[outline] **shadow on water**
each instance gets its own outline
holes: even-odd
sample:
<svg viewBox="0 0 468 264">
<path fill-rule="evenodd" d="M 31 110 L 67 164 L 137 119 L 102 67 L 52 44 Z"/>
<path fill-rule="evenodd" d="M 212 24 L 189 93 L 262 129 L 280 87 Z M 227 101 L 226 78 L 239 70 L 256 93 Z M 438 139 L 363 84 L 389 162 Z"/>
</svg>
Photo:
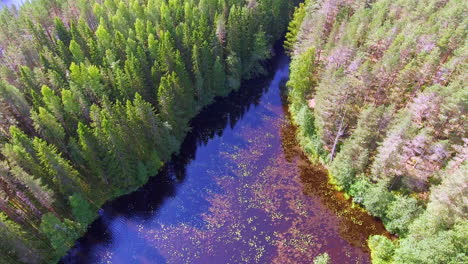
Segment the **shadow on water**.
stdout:
<svg viewBox="0 0 468 264">
<path fill-rule="evenodd" d="M 232 92 L 226 97 L 217 97 L 213 103 L 203 109 L 190 122 L 191 129 L 181 146 L 181 151 L 170 159 L 155 177 L 151 177 L 146 184 L 134 192 L 120 197 L 106 203 L 99 211 L 99 218 L 89 226 L 86 234 L 76 242 L 75 246 L 61 259 L 60 263 L 88 263 L 93 249 L 111 243 L 113 239 L 110 222 L 116 218 L 128 219 L 137 217 L 141 219 L 151 219 L 167 199 L 176 196 L 178 186 L 185 181 L 187 165 L 196 158 L 197 148 L 206 144 L 215 137 L 221 137 L 227 128 L 234 128 L 239 120 L 253 107 L 258 105 L 262 96 L 267 90 L 277 68 L 289 62 L 282 49 L 281 45 L 276 45 L 275 50 L 278 54 L 273 57 L 265 66 L 269 74 L 252 80 L 244 81 L 240 89 Z M 163 257 L 156 252 L 154 248 L 151 248 L 152 258 L 148 263 L 166 263 Z M 207 211 L 209 204 L 197 204 L 199 212 Z M 178 221 L 187 221 L 187 219 L 181 219 Z M 145 260 L 139 261 L 146 264 Z"/>
<path fill-rule="evenodd" d="M 63 259 L 62 263 L 235 263 L 310 263 L 313 257 L 328 251 L 334 263 L 370 263 L 366 239 L 371 234 L 386 234 L 383 225 L 363 211 L 356 208 L 328 183 L 326 170 L 322 166 L 310 163 L 299 146 L 295 136 L 296 130 L 291 123 L 284 95 L 284 85 L 288 77 L 289 59 L 281 52 L 268 66 L 271 75 L 244 83 L 241 89 L 203 109 L 191 122 L 192 129 L 181 146 L 181 151 L 171 159 L 156 177 L 151 178 L 146 185 L 134 192 L 106 203 L 100 211 L 100 217 L 90 227 L 87 233 Z"/>
</svg>

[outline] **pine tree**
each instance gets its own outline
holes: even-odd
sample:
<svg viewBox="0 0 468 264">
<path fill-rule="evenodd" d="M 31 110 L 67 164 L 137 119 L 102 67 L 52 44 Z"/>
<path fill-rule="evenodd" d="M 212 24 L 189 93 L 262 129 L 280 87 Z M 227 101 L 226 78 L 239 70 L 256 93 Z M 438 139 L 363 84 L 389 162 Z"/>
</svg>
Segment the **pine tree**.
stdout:
<svg viewBox="0 0 468 264">
<path fill-rule="evenodd" d="M 31 117 L 34 122 L 35 129 L 39 132 L 46 141 L 59 147 L 62 151 L 66 151 L 65 138 L 65 132 L 62 126 L 51 113 L 44 108 L 40 107 L 38 112 L 33 111 Z"/>
<path fill-rule="evenodd" d="M 113 176 L 112 182 L 118 187 L 117 191 L 122 191 L 133 186 L 133 181 L 136 175 L 137 155 L 132 151 L 139 146 L 125 144 L 127 140 L 131 139 L 134 143 L 135 139 L 130 138 L 128 131 L 132 128 L 126 126 L 126 107 L 119 101 L 113 104 L 106 103 L 102 110 L 94 106 L 92 112 L 94 131 L 95 135 L 99 142 L 104 142 L 103 147 L 105 145 L 107 154 L 104 158 L 104 163 L 106 166 L 105 174 Z"/>
<path fill-rule="evenodd" d="M 37 155 L 33 145 L 33 141 L 23 132 L 19 128 L 12 126 L 10 129 L 11 141 L 7 144 L 3 146 L 2 153 L 8 160 L 10 162 L 20 167 L 30 175 L 31 175 L 37 179 L 41 179 L 45 184 L 51 188 L 55 187 L 53 186 L 52 180 L 49 176 L 46 170 L 41 166 L 39 158 Z"/>
<path fill-rule="evenodd" d="M 203 72 L 202 74 L 201 55 L 199 49 L 197 45 L 196 44 L 193 48 L 193 53 L 192 57 L 193 63 L 193 73 L 195 77 L 195 87 L 196 95 L 198 99 L 200 105 L 203 105 L 204 98 L 205 96 L 209 96 L 209 94 L 206 94 L 205 88 L 205 82 Z"/>
<path fill-rule="evenodd" d="M 214 64 L 213 69 L 213 88 L 215 92 L 215 94 L 223 96 L 227 95 L 228 90 L 229 91 L 227 86 L 226 85 L 226 75 L 224 67 L 221 61 L 220 57 L 217 57 Z"/>
<path fill-rule="evenodd" d="M 106 24 L 103 18 L 101 18 L 101 21 L 95 33 L 99 49 L 99 53 L 104 54 L 107 49 L 111 47 L 112 47 L 112 37 L 107 28 L 106 29 Z"/>
<path fill-rule="evenodd" d="M 27 189 L 32 193 L 35 198 L 40 204 L 40 205 L 46 209 L 50 212 L 56 214 L 54 204 L 55 200 L 53 191 L 43 184 L 43 182 L 41 179 L 35 178 L 29 174 L 19 167 L 13 167 L 10 171 L 13 176 L 19 181 L 26 186 Z"/>
<path fill-rule="evenodd" d="M 227 57 L 226 61 L 227 71 L 228 69 L 227 81 L 228 85 L 231 90 L 237 90 L 240 88 L 240 84 L 242 76 L 242 65 L 237 54 L 233 53 Z"/>
<path fill-rule="evenodd" d="M 27 240 L 30 239 L 22 230 L 21 226 L 7 218 L 7 216 L 2 212 L 0 212 L 0 233 L 2 238 L 0 241 L 0 250 L 2 251 L 3 255 L 8 262 L 4 263 L 23 263 L 32 259 L 37 259 L 38 255 L 37 256 L 38 252 L 31 248 L 32 244 Z"/>
<path fill-rule="evenodd" d="M 22 93 L 15 87 L 0 80 L 0 102 L 7 104 L 14 115 L 19 121 L 27 122 L 27 116 L 29 115 L 30 107 L 26 99 Z"/>
<path fill-rule="evenodd" d="M 305 102 L 307 96 L 314 95 L 315 93 L 315 89 L 316 81 L 314 77 L 315 67 L 314 69 L 315 55 L 315 49 L 312 47 L 305 52 L 295 57 L 291 65 L 291 76 L 289 81 L 287 85 L 292 88 L 289 93 L 292 102 Z M 293 110 L 297 106 L 293 103 Z"/>
<path fill-rule="evenodd" d="M 55 146 L 47 144 L 46 142 L 36 137 L 33 142 L 34 148 L 40 161 L 40 163 L 46 171 L 48 175 L 52 180 L 53 184 L 58 187 L 62 195 L 66 195 L 67 193 L 82 192 L 86 191 L 84 183 L 80 180 L 78 172 L 71 166 L 69 162 L 62 157 L 57 150 Z"/>
<path fill-rule="evenodd" d="M 103 150 L 99 143 L 97 139 L 90 128 L 80 122 L 78 126 L 78 130 L 77 133 L 79 137 L 79 142 L 82 154 L 87 163 L 88 168 L 90 169 L 91 175 L 95 175 L 106 184 L 109 184 L 109 180 L 105 173 L 102 163 L 104 162 L 101 157 L 101 153 L 103 153 Z"/>
<path fill-rule="evenodd" d="M 84 197 L 77 193 L 76 193 L 69 197 L 70 207 L 71 205 L 73 215 L 76 221 L 81 224 L 84 227 L 94 219 L 96 215 L 94 212 L 94 209 L 89 202 L 89 201 L 84 198 Z"/>
<path fill-rule="evenodd" d="M 80 63 L 85 61 L 85 56 L 81 49 L 80 45 L 73 39 L 72 39 L 69 46 L 69 49 L 72 55 L 75 62 Z"/>
<path fill-rule="evenodd" d="M 56 258 L 63 256 L 69 248 L 73 246 L 75 240 L 78 236 L 78 230 L 80 229 L 80 225 L 66 218 L 62 223 L 57 217 L 50 213 L 46 213 L 48 214 L 43 215 L 40 228 L 41 232 L 49 239 L 50 243 L 55 251 L 54 254 Z"/>
<path fill-rule="evenodd" d="M 44 108 L 54 115 L 59 122 L 65 125 L 66 123 L 66 115 L 63 110 L 63 106 L 61 102 L 61 99 L 56 95 L 55 91 L 54 91 L 47 86 L 43 85 L 41 89 L 42 99 L 44 103 Z M 40 108 L 40 105 L 36 107 Z"/>
<path fill-rule="evenodd" d="M 44 47 L 46 47 L 52 50 L 53 44 L 51 40 L 46 34 L 46 33 L 37 26 L 29 19 L 27 19 L 26 22 L 27 27 L 29 31 L 30 31 L 34 38 L 38 49 L 40 50 Z"/>
<path fill-rule="evenodd" d="M 159 103 L 161 114 L 163 119 L 169 122 L 173 128 L 177 138 L 180 138 L 187 129 L 187 122 L 193 112 L 194 100 L 192 94 L 188 93 L 184 90 L 176 73 L 173 72 L 162 77 L 158 92 Z"/>
<path fill-rule="evenodd" d="M 371 162 L 371 153 L 375 152 L 378 146 L 378 143 L 382 141 L 390 122 L 392 119 L 393 110 L 391 106 L 387 108 L 383 106 L 377 108 L 370 106 L 362 112 L 358 120 L 357 127 L 353 132 L 352 136 L 344 141 L 340 151 L 331 164 L 330 169 L 331 174 L 337 185 L 346 190 L 350 188 L 351 184 L 355 181 L 355 176 L 365 172 Z"/>
<path fill-rule="evenodd" d="M 75 118 L 77 120 L 84 120 L 85 118 L 84 114 L 81 107 L 79 103 L 79 100 L 74 91 L 64 89 L 64 90 L 61 91 L 62 98 L 61 99 L 63 106 L 64 111 L 70 116 Z"/>
<path fill-rule="evenodd" d="M 70 33 L 64 24 L 62 20 L 56 17 L 54 20 L 55 26 L 55 34 L 58 38 L 65 46 L 69 46 L 72 39 L 72 37 Z"/>
<path fill-rule="evenodd" d="M 34 91 L 39 92 L 40 90 L 40 86 L 35 74 L 29 67 L 23 66 L 20 69 L 20 76 L 21 82 L 24 88 L 22 89 L 23 93 L 27 94 L 32 92 Z"/>
<path fill-rule="evenodd" d="M 294 46 L 297 40 L 297 36 L 300 29 L 302 23 L 306 14 L 306 7 L 305 9 L 306 4 L 304 3 L 300 3 L 298 7 L 296 7 L 294 13 L 292 21 L 289 23 L 288 27 L 288 31 L 286 34 L 286 40 L 284 44 L 286 50 L 289 52 L 293 51 Z"/>
</svg>

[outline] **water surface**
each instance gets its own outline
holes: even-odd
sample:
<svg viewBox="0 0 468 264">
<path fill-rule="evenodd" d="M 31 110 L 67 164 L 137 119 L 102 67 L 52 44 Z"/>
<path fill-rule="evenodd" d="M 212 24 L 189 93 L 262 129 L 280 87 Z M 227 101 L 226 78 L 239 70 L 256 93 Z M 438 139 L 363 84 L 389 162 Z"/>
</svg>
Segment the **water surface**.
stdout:
<svg viewBox="0 0 468 264">
<path fill-rule="evenodd" d="M 282 88 L 288 77 L 289 59 L 283 55 L 278 55 L 272 66 L 273 75 L 246 83 L 240 91 L 218 101 L 200 113 L 192 122 L 193 130 L 183 144 L 181 153 L 170 162 L 161 173 L 136 192 L 106 204 L 100 212 L 100 217 L 64 259 L 64 263 L 247 263 L 310 263 L 315 256 L 327 252 L 331 257 L 333 263 L 370 263 L 366 239 L 371 234 L 385 234 L 384 229 L 380 223 L 359 209 L 355 209 L 327 184 L 326 171 L 320 166 L 310 164 L 299 148 L 294 136 L 295 128 L 291 125 L 281 93 Z"/>
</svg>

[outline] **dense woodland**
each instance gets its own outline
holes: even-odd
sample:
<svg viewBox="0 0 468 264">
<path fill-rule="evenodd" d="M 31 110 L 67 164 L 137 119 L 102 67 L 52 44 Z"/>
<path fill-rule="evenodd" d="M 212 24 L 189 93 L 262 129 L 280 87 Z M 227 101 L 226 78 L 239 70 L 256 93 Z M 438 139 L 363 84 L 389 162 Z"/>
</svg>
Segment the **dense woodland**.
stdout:
<svg viewBox="0 0 468 264">
<path fill-rule="evenodd" d="M 388 231 L 396 235 L 395 239 L 375 235 L 369 239 L 373 263 L 468 263 L 468 167 L 467 163 L 468 151 L 467 123 L 468 91 L 466 86 L 468 54 L 467 36 L 468 28 L 468 2 L 461 0 L 326 0 L 320 1 L 308 0 L 297 8 L 287 35 L 286 46 L 293 57 L 289 87 L 290 110 L 294 120 L 300 127 L 298 136 L 305 151 L 313 158 L 326 164 L 329 169 L 331 182 L 351 196 L 354 202 L 360 204 L 373 215 L 382 219 Z"/>
<path fill-rule="evenodd" d="M 240 87 L 241 81 L 264 73 L 262 62 L 271 57 L 271 46 L 286 30 L 294 1 L 278 0 L 33 0 L 19 8 L 3 8 L 0 12 L 0 146 L 0 263 L 55 263 L 74 243 L 97 214 L 97 210 L 105 201 L 135 189 L 147 181 L 177 149 L 189 129 L 188 121 L 217 96 L 224 96 Z"/>
</svg>

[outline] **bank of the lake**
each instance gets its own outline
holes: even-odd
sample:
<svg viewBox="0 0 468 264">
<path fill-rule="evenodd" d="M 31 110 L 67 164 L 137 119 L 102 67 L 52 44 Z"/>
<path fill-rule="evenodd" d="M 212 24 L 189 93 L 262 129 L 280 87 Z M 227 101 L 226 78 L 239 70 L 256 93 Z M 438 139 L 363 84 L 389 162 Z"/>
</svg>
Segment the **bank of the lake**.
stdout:
<svg viewBox="0 0 468 264">
<path fill-rule="evenodd" d="M 399 238 L 393 240 L 383 236 L 370 236 L 369 243 L 373 262 L 398 264 L 421 263 L 468 263 L 468 239 L 467 202 L 468 174 L 466 128 L 467 97 L 466 78 L 467 67 L 466 54 L 467 19 L 465 15 L 468 5 L 466 1 L 450 0 L 446 1 L 412 0 L 395 1 L 383 0 L 369 2 L 324 0 L 320 2 L 306 1 L 296 11 L 287 35 L 286 47 L 292 55 L 291 74 L 288 86 L 288 98 L 294 122 L 299 126 L 298 138 L 301 146 L 312 160 L 320 161 L 328 167 L 330 182 L 354 201 L 362 206 L 372 215 L 382 220 L 387 230 Z"/>
<path fill-rule="evenodd" d="M 218 96 L 225 96 L 234 90 L 238 90 L 242 82 L 263 74 L 274 42 L 282 37 L 296 0 L 228 1 L 152 1 L 128 0 L 47 1 L 33 0 L 23 4 L 19 10 L 3 8 L 0 17 L 2 25 L 0 32 L 0 80 L 0 178 L 0 226 L 7 226 L 0 230 L 0 262 L 17 263 L 51 263 L 59 260 L 85 231 L 105 202 L 134 191 L 146 183 L 176 153 L 190 128 L 189 121 Z"/>
<path fill-rule="evenodd" d="M 106 204 L 100 212 L 100 217 L 83 237 L 62 261 L 66 263 L 182 263 L 310 263 L 314 257 L 325 252 L 329 254 L 334 263 L 347 263 L 352 262 L 369 263 L 369 253 L 366 243 L 367 237 L 372 234 L 385 234 L 382 224 L 361 210 L 354 207 L 328 184 L 326 171 L 323 167 L 311 164 L 301 150 L 295 138 L 296 130 L 291 123 L 281 88 L 288 79 L 289 58 L 281 54 L 276 57 L 274 70 L 269 78 L 258 78 L 245 84 L 240 90 L 206 108 L 192 122 L 193 129 L 182 145 L 180 154 L 172 159 L 158 176 L 151 179 L 149 183 L 135 192 Z"/>
</svg>

